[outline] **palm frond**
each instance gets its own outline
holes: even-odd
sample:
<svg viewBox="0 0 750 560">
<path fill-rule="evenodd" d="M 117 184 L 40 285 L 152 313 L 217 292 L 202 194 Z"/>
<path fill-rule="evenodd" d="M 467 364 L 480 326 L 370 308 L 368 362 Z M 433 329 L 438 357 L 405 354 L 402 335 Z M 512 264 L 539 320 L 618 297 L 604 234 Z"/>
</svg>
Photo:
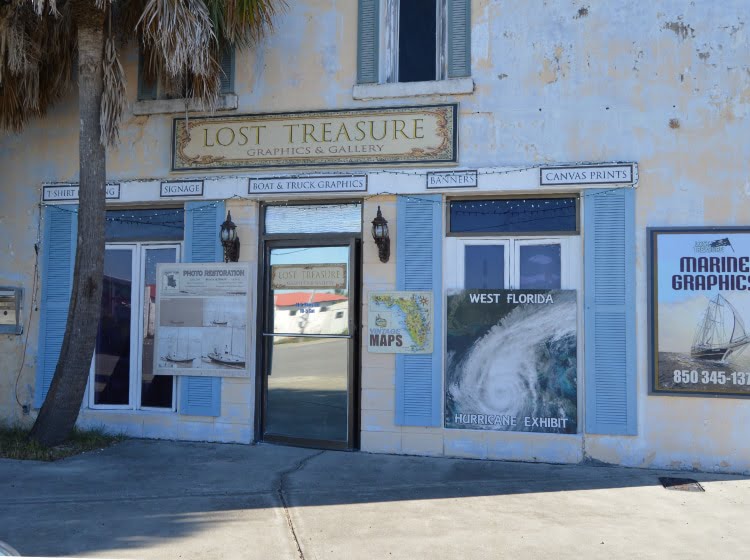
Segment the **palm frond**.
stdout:
<svg viewBox="0 0 750 560">
<path fill-rule="evenodd" d="M 269 32 L 273 31 L 273 17 L 287 8 L 287 0 L 207 0 L 208 9 L 221 43 L 244 48 L 252 47 Z"/>
<path fill-rule="evenodd" d="M 75 41 L 70 14 L 67 3 L 61 6 L 61 11 L 52 13 L 43 9 L 41 16 L 36 14 L 35 7 L 27 0 L 13 0 L 10 6 L 0 7 L 0 127 L 18 131 L 32 117 L 43 115 L 51 103 L 57 100 L 65 93 L 70 82 L 70 72 Z"/>
<path fill-rule="evenodd" d="M 115 145 L 119 138 L 119 128 L 127 101 L 124 70 L 119 60 L 114 37 L 110 36 L 106 39 L 103 60 L 103 79 L 104 85 L 102 98 L 100 123 L 101 131 L 100 140 L 103 145 L 108 146 Z"/>
</svg>

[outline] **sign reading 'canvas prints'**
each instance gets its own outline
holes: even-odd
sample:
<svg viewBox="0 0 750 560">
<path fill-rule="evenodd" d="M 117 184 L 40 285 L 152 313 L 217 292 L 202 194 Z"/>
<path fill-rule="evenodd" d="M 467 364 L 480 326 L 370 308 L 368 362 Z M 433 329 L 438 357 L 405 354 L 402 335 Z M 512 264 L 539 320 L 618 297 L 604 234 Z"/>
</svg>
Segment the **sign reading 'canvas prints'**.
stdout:
<svg viewBox="0 0 750 560">
<path fill-rule="evenodd" d="M 556 433 L 577 433 L 577 311 L 575 290 L 462 290 L 448 294 L 447 303 L 448 326 L 445 394 L 445 426 L 449 428 Z"/>
<path fill-rule="evenodd" d="M 651 259 L 651 389 L 656 393 L 691 394 L 718 394 L 726 396 L 750 396 L 750 332 L 746 323 L 750 318 L 750 231 L 734 228 L 681 228 L 659 229 L 649 229 Z"/>
</svg>

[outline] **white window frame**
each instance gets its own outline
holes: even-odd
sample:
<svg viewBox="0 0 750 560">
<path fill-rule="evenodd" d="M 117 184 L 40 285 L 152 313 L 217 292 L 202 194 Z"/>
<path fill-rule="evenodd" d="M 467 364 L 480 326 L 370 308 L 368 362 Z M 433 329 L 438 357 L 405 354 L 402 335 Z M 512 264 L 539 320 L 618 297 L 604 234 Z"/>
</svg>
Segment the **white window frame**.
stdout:
<svg viewBox="0 0 750 560">
<path fill-rule="evenodd" d="M 501 237 L 446 237 L 446 262 L 455 264 L 446 268 L 445 280 L 447 289 L 464 289 L 465 261 L 465 246 L 482 245 L 488 245 L 492 246 L 501 245 L 505 247 L 504 251 L 505 289 L 520 289 L 520 247 L 532 245 L 549 245 L 558 244 L 561 248 L 561 289 L 575 289 L 580 291 L 582 286 L 582 265 L 580 247 L 580 235 L 552 236 L 546 237 L 510 236 L 505 235 Z"/>
<path fill-rule="evenodd" d="M 400 31 L 399 14 L 401 0 L 384 0 L 381 4 L 381 28 L 385 30 L 381 35 L 380 52 L 384 53 L 381 61 L 379 83 L 399 83 L 408 84 L 425 82 L 399 82 L 398 78 L 399 72 L 399 35 Z M 437 82 L 446 80 L 448 75 L 447 58 L 448 47 L 447 42 L 447 0 L 436 0 L 436 42 L 435 79 L 428 82 Z"/>
<path fill-rule="evenodd" d="M 465 250 L 466 245 L 505 245 L 505 277 L 511 281 L 506 289 L 520 289 L 520 252 L 515 249 L 525 245 L 538 245 L 561 244 L 561 289 L 571 289 L 577 291 L 577 409 L 578 433 L 569 435 L 580 435 L 584 432 L 585 410 L 584 361 L 585 356 L 584 335 L 583 278 L 582 238 L 580 234 L 569 235 L 531 236 L 500 234 L 494 237 L 490 235 L 460 237 L 450 236 L 445 238 L 444 247 L 444 268 L 443 277 L 445 290 L 460 290 L 464 288 Z M 443 325 L 447 325 L 447 306 L 444 306 Z M 448 335 L 444 329 L 443 336 Z M 570 434 L 560 434 L 564 437 Z"/>
<path fill-rule="evenodd" d="M 171 407 L 146 407 L 140 405 L 142 393 L 142 374 L 143 354 L 142 343 L 143 339 L 144 319 L 143 313 L 144 299 L 145 257 L 148 249 L 172 248 L 176 250 L 176 262 L 181 262 L 183 243 L 174 241 L 160 242 L 108 242 L 105 246 L 106 250 L 128 250 L 132 251 L 133 288 L 131 292 L 131 316 L 130 323 L 131 335 L 129 369 L 130 367 L 128 405 L 95 404 L 95 366 L 96 352 L 92 358 L 87 386 L 88 392 L 88 408 L 96 410 L 115 410 L 142 411 L 174 414 L 177 409 L 177 394 L 176 377 L 173 376 L 172 402 Z"/>
</svg>

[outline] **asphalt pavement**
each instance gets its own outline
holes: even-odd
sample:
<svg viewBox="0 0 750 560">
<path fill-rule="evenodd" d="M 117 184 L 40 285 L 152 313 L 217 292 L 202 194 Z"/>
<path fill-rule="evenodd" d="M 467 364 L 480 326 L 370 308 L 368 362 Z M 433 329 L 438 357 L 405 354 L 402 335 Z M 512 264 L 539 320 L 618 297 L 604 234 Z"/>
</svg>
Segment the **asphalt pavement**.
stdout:
<svg viewBox="0 0 750 560">
<path fill-rule="evenodd" d="M 597 466 L 532 464 L 323 451 L 261 444 L 254 446 L 129 440 L 110 448 L 51 463 L 0 460 L 0 538 L 28 556 L 58 556 L 104 558 L 352 559 L 367 558 L 439 559 L 478 558 L 748 558 L 750 549 L 747 525 L 750 502 L 750 481 L 746 477 Z M 664 489 L 658 477 L 688 477 L 698 481 L 706 492 L 688 492 Z"/>
</svg>

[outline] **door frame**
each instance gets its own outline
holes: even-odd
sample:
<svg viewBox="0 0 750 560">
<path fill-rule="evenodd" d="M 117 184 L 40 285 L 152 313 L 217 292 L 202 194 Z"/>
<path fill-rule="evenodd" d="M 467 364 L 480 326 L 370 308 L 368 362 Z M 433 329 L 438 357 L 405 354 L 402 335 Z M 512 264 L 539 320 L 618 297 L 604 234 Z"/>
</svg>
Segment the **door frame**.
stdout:
<svg viewBox="0 0 750 560">
<path fill-rule="evenodd" d="M 362 326 L 361 314 L 362 278 L 362 232 L 299 234 L 265 234 L 265 209 L 275 203 L 259 203 L 259 230 L 256 320 L 255 400 L 254 441 L 286 444 L 304 447 L 338 450 L 358 450 L 360 445 L 361 330 Z M 347 442 L 341 442 L 274 435 L 264 436 L 267 402 L 267 377 L 266 372 L 268 352 L 265 334 L 273 306 L 270 295 L 270 274 L 269 257 L 271 248 L 297 248 L 335 246 L 349 246 L 349 265 L 350 299 L 349 328 L 350 332 L 347 383 L 348 387 L 347 412 Z M 363 204 L 361 200 L 307 200 L 293 203 L 297 205 Z"/>
<path fill-rule="evenodd" d="M 96 348 L 92 356 L 84 400 L 87 408 L 94 410 L 146 411 L 160 413 L 176 413 L 177 395 L 177 388 L 176 377 L 173 376 L 172 402 L 171 407 L 141 407 L 143 350 L 142 346 L 143 334 L 145 327 L 143 319 L 144 296 L 143 292 L 145 273 L 145 257 L 147 249 L 175 248 L 177 257 L 177 262 L 181 262 L 183 250 L 183 243 L 179 241 L 134 241 L 130 242 L 107 242 L 104 250 L 131 250 L 133 267 L 132 271 L 131 318 L 131 333 L 129 379 L 129 403 L 125 405 L 95 404 L 95 370 Z"/>
</svg>

